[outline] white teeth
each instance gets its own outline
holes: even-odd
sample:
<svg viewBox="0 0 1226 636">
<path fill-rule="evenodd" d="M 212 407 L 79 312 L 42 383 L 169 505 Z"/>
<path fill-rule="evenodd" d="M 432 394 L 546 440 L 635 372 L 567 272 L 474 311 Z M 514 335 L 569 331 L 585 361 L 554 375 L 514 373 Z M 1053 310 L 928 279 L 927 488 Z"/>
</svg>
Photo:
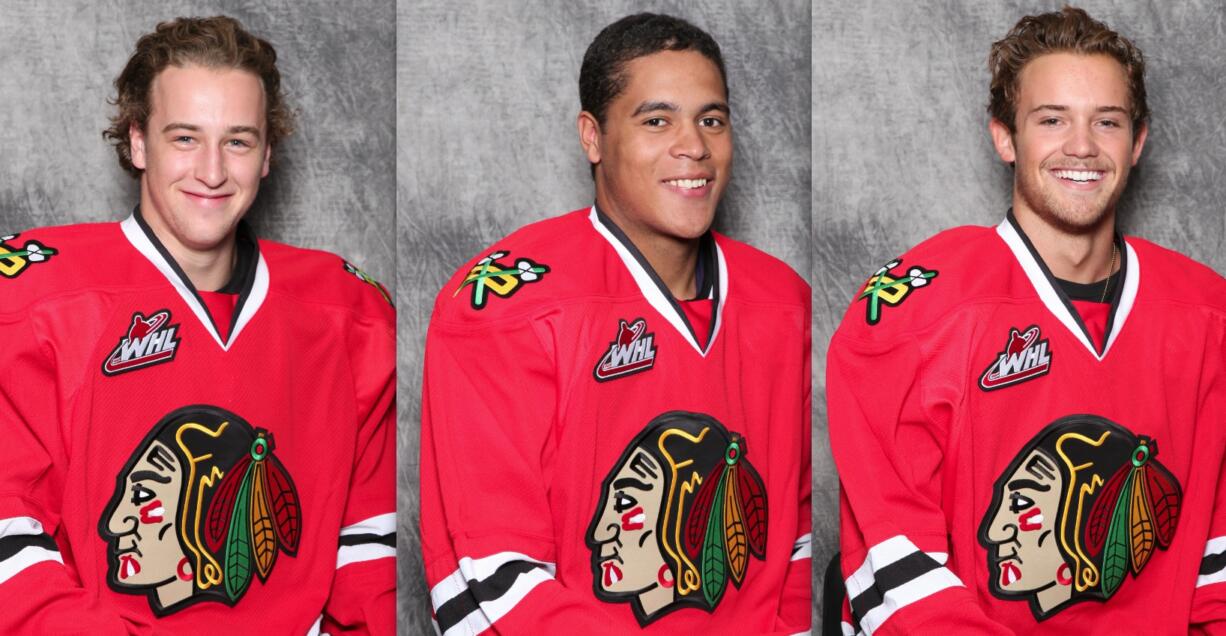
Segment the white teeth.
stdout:
<svg viewBox="0 0 1226 636">
<path fill-rule="evenodd" d="M 666 183 L 672 186 L 688 189 L 694 189 L 702 187 L 707 184 L 708 180 L 704 178 L 698 179 L 678 179 L 666 181 Z"/>
<path fill-rule="evenodd" d="M 631 517 L 629 520 L 632 523 L 643 523 L 645 520 L 645 513 L 640 513 Z"/>
<path fill-rule="evenodd" d="M 615 584 L 621 580 L 621 578 L 618 573 L 616 569 L 610 569 L 610 579 L 611 583 Z"/>
<path fill-rule="evenodd" d="M 1045 520 L 1041 514 L 1037 514 L 1032 517 L 1031 522 L 1033 524 L 1040 524 Z"/>
<path fill-rule="evenodd" d="M 1100 171 L 1064 170 L 1054 170 L 1054 174 L 1059 178 L 1070 180 L 1081 183 L 1100 180 L 1104 174 Z"/>
<path fill-rule="evenodd" d="M 1006 568 L 1005 570 L 1006 578 L 1006 585 L 1009 585 L 1013 583 L 1017 580 L 1016 576 L 1012 568 Z"/>
<path fill-rule="evenodd" d="M 164 507 L 159 507 L 154 509 L 149 512 L 149 516 L 162 516 L 166 513 Z"/>
</svg>

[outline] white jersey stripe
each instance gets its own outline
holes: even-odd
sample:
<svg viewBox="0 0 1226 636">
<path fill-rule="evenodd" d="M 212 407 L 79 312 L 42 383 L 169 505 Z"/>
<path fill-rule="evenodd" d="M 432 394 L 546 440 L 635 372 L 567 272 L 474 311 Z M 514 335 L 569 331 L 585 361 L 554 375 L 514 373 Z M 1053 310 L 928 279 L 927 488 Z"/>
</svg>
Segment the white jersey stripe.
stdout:
<svg viewBox="0 0 1226 636">
<path fill-rule="evenodd" d="M 1218 554 L 1226 551 L 1226 536 L 1211 538 L 1207 543 L 1203 556 L 1208 556 L 1214 554 Z"/>
<path fill-rule="evenodd" d="M 340 535 L 362 534 L 390 534 L 396 531 L 396 513 L 387 513 L 369 518 L 349 526 L 342 527 L 340 531 Z"/>
<path fill-rule="evenodd" d="M 541 583 L 553 579 L 556 571 L 555 564 L 533 559 L 521 553 L 507 551 L 476 559 L 465 557 L 460 559 L 459 568 L 437 583 L 430 591 L 432 605 L 436 612 L 445 604 L 469 590 L 469 581 L 481 582 L 493 575 L 501 568 L 509 563 L 524 562 L 538 566 L 517 576 L 511 586 L 497 597 L 480 603 L 460 621 L 452 625 L 444 632 L 442 636 L 473 636 L 491 627 L 492 623 L 508 613 L 533 589 Z"/>
<path fill-rule="evenodd" d="M 1226 552 L 1226 536 L 1212 538 L 1208 541 L 1203 555 L 1205 559 L 1215 558 L 1214 566 L 1219 564 L 1224 552 Z M 1226 567 L 1220 567 L 1219 569 L 1209 572 L 1205 572 L 1199 575 L 1196 581 L 1196 588 L 1218 583 L 1226 582 Z M 1205 566 L 1202 563 L 1202 573 Z"/>
<path fill-rule="evenodd" d="M 38 546 L 28 546 L 7 559 L 0 561 L 0 585 L 25 569 L 38 563 L 52 561 L 63 563 L 60 553 Z"/>
<path fill-rule="evenodd" d="M 793 561 L 811 558 L 811 545 L 812 533 L 807 533 L 797 539 L 794 545 L 791 560 Z"/>
<path fill-rule="evenodd" d="M 885 592 L 883 602 L 868 612 L 861 622 L 861 626 L 865 633 L 870 635 L 878 629 L 898 610 L 938 592 L 951 587 L 960 587 L 964 584 L 944 566 L 930 571 L 906 583 Z"/>
<path fill-rule="evenodd" d="M 9 518 L 0 519 L 0 537 L 19 535 L 34 535 L 45 534 L 45 530 L 39 521 L 31 517 L 13 517 Z"/>
<path fill-rule="evenodd" d="M 365 543 L 360 545 L 342 546 L 338 547 L 337 569 L 351 564 L 383 558 L 393 558 L 397 555 L 394 547 L 376 543 Z"/>
</svg>

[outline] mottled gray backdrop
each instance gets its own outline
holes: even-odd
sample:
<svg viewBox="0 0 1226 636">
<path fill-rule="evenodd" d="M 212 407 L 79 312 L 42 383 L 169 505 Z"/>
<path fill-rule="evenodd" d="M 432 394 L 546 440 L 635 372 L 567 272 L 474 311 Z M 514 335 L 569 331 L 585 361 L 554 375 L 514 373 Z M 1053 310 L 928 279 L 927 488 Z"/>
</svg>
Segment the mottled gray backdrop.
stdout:
<svg viewBox="0 0 1226 636">
<path fill-rule="evenodd" d="M 577 79 L 584 50 L 602 27 L 626 14 L 648 10 L 681 16 L 708 30 L 719 42 L 726 58 L 736 141 L 735 176 L 720 212 L 719 229 L 781 257 L 807 278 L 810 267 L 810 103 L 809 42 L 810 8 L 808 0 L 776 0 L 758 3 L 719 0 L 656 2 L 485 2 L 478 0 L 427 2 L 400 0 L 398 6 L 397 69 L 398 81 L 398 290 L 400 370 L 400 588 L 402 633 L 430 634 L 429 611 L 418 538 L 418 448 L 422 353 L 433 298 L 447 277 L 479 250 L 522 224 L 592 204 L 592 181 L 574 129 L 579 109 Z"/>
<path fill-rule="evenodd" d="M 959 224 L 997 224 L 1009 205 L 1013 173 L 995 155 L 987 131 L 988 50 L 1022 15 L 1059 9 L 1063 2 L 839 2 L 820 0 L 814 6 L 812 32 L 813 228 L 814 354 L 824 360 L 826 345 L 856 289 L 877 267 L 929 235 Z M 1226 215 L 1222 214 L 1226 193 L 1226 126 L 1222 126 L 1226 89 L 1222 79 L 1226 9 L 1217 2 L 1156 3 L 1094 1 L 1077 4 L 1138 44 L 1147 57 L 1147 89 L 1153 116 L 1148 143 L 1121 205 L 1123 230 L 1170 246 L 1222 271 L 1226 266 Z M 825 441 L 824 373 L 815 374 L 815 404 L 821 405 L 815 420 L 815 515 L 832 519 L 837 515 L 837 477 Z M 824 564 L 837 547 L 834 532 L 822 535 L 829 545 L 814 545 L 815 563 Z"/>
<path fill-rule="evenodd" d="M 75 0 L 43 3 L 5 2 L 0 17 L 0 204 L 0 234 L 37 226 L 123 219 L 139 199 L 139 185 L 119 168 L 113 149 L 100 137 L 113 110 L 106 101 L 114 96 L 113 81 L 127 61 L 137 39 L 160 22 L 178 16 L 230 15 L 275 46 L 288 100 L 298 112 L 298 132 L 274 151 L 274 164 L 249 217 L 262 237 L 340 253 L 391 287 L 395 269 L 395 33 L 393 0 L 356 0 L 343 12 L 324 0 L 219 0 L 211 2 L 121 0 Z"/>
</svg>

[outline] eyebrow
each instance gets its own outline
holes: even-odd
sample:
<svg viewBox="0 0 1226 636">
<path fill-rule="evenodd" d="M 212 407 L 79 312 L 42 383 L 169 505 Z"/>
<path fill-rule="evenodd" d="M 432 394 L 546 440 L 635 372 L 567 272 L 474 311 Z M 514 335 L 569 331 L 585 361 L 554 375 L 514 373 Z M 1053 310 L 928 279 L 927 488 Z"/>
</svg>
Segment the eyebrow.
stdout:
<svg viewBox="0 0 1226 636">
<path fill-rule="evenodd" d="M 171 477 L 162 475 L 153 471 L 143 470 L 134 472 L 129 479 L 133 482 L 147 480 L 155 481 L 160 483 L 167 484 L 171 482 Z"/>
<path fill-rule="evenodd" d="M 1007 486 L 1010 490 L 1017 490 L 1023 488 L 1027 488 L 1043 492 L 1051 491 L 1051 486 L 1042 484 L 1036 481 L 1027 479 L 1017 479 L 1008 483 Z"/>
<path fill-rule="evenodd" d="M 1047 110 L 1061 112 L 1066 112 L 1071 109 L 1066 105 L 1048 104 L 1042 104 L 1031 109 L 1030 114 L 1040 111 Z M 1110 112 L 1128 114 L 1129 110 L 1123 107 L 1114 105 L 1102 106 L 1095 109 L 1096 112 L 1103 113 Z"/>
<path fill-rule="evenodd" d="M 191 124 L 179 122 L 172 122 L 163 127 L 162 131 L 163 133 L 175 130 L 186 130 L 194 132 L 201 132 L 201 127 Z M 229 134 L 237 134 L 248 133 L 260 138 L 260 129 L 252 126 L 240 125 L 230 127 L 225 131 Z"/>
<path fill-rule="evenodd" d="M 643 114 L 656 111 L 679 112 L 681 109 L 678 105 L 670 102 L 656 101 L 651 102 L 644 102 L 637 107 L 631 116 L 636 117 Z M 726 113 L 730 113 L 730 107 L 724 102 L 711 102 L 701 107 L 697 112 L 708 112 L 713 110 Z"/>
<path fill-rule="evenodd" d="M 628 486 L 641 490 L 648 491 L 653 489 L 652 485 L 633 478 L 626 477 L 626 478 L 617 479 L 612 484 L 614 489 L 622 489 Z"/>
</svg>

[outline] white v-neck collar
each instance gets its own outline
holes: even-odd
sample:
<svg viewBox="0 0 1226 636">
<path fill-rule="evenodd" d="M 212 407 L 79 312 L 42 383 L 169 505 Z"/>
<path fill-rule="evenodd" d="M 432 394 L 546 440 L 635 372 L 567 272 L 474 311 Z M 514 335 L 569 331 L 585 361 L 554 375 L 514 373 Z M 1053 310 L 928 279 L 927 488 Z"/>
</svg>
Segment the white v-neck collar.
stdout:
<svg viewBox="0 0 1226 636">
<path fill-rule="evenodd" d="M 713 318 L 714 323 L 704 349 L 699 345 L 689 326 L 688 320 L 683 317 L 678 307 L 658 279 L 620 239 L 611 232 L 599 218 L 597 210 L 594 205 L 590 210 L 588 217 L 593 227 L 612 247 L 635 281 L 645 299 L 691 346 L 700 356 L 705 357 L 711 350 L 721 330 L 723 311 L 727 300 L 728 288 L 728 275 L 725 259 L 717 241 L 712 240 L 717 268 L 717 281 L 712 290 L 712 299 L 716 304 Z"/>
<path fill-rule="evenodd" d="M 157 269 L 176 291 L 217 344 L 224 351 L 228 351 L 245 327 L 252 319 L 266 298 L 269 286 L 269 272 L 263 256 L 257 251 L 254 278 L 252 286 L 241 304 L 240 312 L 233 324 L 227 340 L 222 339 L 209 313 L 189 282 L 183 279 L 175 266 L 166 258 L 145 233 L 134 213 L 119 224 L 125 236 L 135 249 L 139 252 Z"/>
<path fill-rule="evenodd" d="M 1118 302 L 1114 307 L 1114 314 L 1109 319 L 1110 330 L 1103 351 L 1099 353 L 1079 317 L 1074 314 L 1064 295 L 1056 287 L 1055 283 L 1013 224 L 1006 218 L 996 227 L 996 231 L 1006 243 L 1047 309 L 1087 350 L 1098 361 L 1104 360 L 1123 328 L 1134 305 L 1139 287 L 1140 265 L 1134 249 L 1125 238 L 1121 266 L 1124 270 L 1123 283 Z"/>
</svg>

